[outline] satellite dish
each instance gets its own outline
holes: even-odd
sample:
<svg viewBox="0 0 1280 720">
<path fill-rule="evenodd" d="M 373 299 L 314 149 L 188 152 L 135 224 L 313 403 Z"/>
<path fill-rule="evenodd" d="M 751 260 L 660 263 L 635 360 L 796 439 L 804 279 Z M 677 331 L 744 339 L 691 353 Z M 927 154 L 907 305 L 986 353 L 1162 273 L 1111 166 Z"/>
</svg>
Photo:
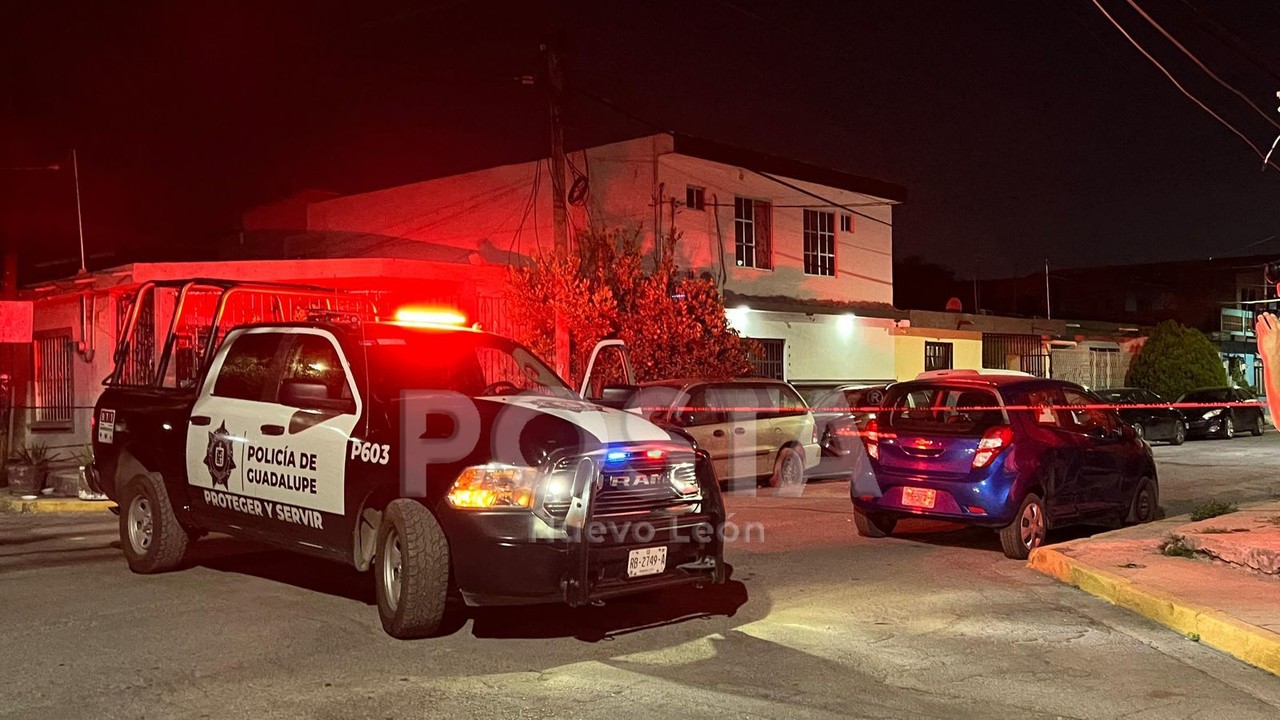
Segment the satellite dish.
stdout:
<svg viewBox="0 0 1280 720">
<path fill-rule="evenodd" d="M 963 312 L 963 306 L 961 301 L 958 297 L 953 297 L 947 301 L 945 309 L 948 312 Z"/>
</svg>

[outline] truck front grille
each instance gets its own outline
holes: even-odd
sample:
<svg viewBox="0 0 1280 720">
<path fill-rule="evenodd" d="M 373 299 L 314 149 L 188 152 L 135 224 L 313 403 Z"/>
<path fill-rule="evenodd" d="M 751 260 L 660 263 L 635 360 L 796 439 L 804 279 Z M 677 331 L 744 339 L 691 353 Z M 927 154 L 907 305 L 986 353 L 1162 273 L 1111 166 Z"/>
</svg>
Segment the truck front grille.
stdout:
<svg viewBox="0 0 1280 720">
<path fill-rule="evenodd" d="M 564 458 L 557 462 L 543 482 L 544 489 L 554 486 L 572 489 L 572 495 L 545 496 L 541 507 L 550 517 L 563 520 L 571 508 L 575 497 L 583 498 L 588 491 L 594 495 L 593 513 L 595 517 L 602 517 L 649 513 L 681 509 L 697 505 L 701 500 L 700 494 L 681 495 L 676 486 L 683 483 L 696 484 L 696 468 L 692 462 L 664 463 L 633 463 L 602 471 L 597 463 L 579 458 Z"/>
</svg>

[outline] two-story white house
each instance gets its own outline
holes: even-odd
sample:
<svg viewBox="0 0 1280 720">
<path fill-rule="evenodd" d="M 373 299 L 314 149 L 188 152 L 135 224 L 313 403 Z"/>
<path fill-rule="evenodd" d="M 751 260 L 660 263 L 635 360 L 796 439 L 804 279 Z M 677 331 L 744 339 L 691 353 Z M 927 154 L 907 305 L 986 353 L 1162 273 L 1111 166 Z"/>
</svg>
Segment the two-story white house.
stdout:
<svg viewBox="0 0 1280 720">
<path fill-rule="evenodd" d="M 906 197 L 900 186 L 822 167 L 676 134 L 659 134 L 569 153 L 570 233 L 589 227 L 638 230 L 652 247 L 653 237 L 677 233 L 677 265 L 695 275 L 709 275 L 722 290 L 733 326 L 746 336 L 760 340 L 766 354 L 758 362 L 758 372 L 805 386 L 857 380 L 886 380 L 894 378 L 894 323 L 905 316 L 892 308 L 892 208 Z M 398 187 L 305 203 L 305 230 L 284 242 L 283 252 L 295 257 L 377 253 L 409 258 L 433 258 L 447 248 L 476 253 L 487 262 L 517 262 L 554 249 L 550 164 L 546 159 L 492 168 Z"/>
</svg>

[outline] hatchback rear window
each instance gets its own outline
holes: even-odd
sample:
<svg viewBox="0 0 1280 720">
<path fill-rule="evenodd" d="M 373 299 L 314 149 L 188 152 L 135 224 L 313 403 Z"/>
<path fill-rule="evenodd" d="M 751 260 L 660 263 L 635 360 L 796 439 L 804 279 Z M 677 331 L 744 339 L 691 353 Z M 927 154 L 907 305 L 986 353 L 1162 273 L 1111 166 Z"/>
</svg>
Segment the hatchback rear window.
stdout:
<svg viewBox="0 0 1280 720">
<path fill-rule="evenodd" d="M 880 414 L 891 428 L 900 431 L 980 436 L 989 428 L 1007 423 L 995 392 L 980 388 L 930 385 L 894 388 L 890 390 Z"/>
</svg>

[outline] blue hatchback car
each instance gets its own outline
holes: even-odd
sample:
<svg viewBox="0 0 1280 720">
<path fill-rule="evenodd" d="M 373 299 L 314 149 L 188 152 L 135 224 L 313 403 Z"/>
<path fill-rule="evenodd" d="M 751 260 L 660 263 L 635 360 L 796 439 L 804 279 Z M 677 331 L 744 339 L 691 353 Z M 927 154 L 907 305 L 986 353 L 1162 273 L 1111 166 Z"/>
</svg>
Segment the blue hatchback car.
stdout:
<svg viewBox="0 0 1280 720">
<path fill-rule="evenodd" d="M 1094 407 L 1103 403 L 1077 384 L 1008 372 L 955 370 L 925 373 L 915 380 L 891 385 L 874 420 L 865 423 L 861 431 L 869 466 L 881 495 L 865 494 L 866 483 L 851 483 L 857 531 L 865 537 L 889 536 L 900 517 L 927 517 L 997 529 L 1006 556 L 1021 559 L 1043 542 L 1047 529 L 1073 524 L 1148 522 L 1156 517 L 1160 489 L 1151 449 L 1112 409 Z"/>
</svg>

